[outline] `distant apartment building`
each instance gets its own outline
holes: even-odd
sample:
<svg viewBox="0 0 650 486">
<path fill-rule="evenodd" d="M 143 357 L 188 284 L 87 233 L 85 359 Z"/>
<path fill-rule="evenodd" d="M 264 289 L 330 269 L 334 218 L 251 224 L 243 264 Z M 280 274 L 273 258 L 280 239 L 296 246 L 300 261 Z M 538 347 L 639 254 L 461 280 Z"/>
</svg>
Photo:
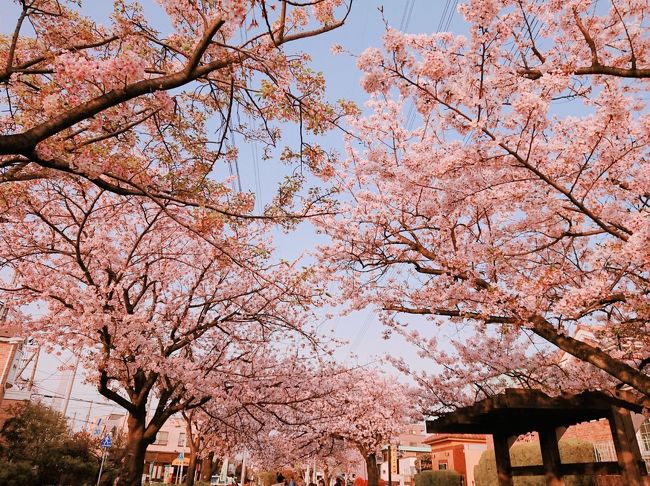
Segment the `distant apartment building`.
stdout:
<svg viewBox="0 0 650 486">
<path fill-rule="evenodd" d="M 382 450 L 383 460 L 380 465 L 380 478 L 387 482 L 389 467 L 391 472 L 391 480 L 394 485 L 408 486 L 413 484 L 415 474 L 426 469 L 430 469 L 430 446 L 425 443 L 427 437 L 424 424 L 413 424 L 404 426 L 398 436 L 392 441 L 389 461 L 388 446 L 385 446 Z"/>
</svg>

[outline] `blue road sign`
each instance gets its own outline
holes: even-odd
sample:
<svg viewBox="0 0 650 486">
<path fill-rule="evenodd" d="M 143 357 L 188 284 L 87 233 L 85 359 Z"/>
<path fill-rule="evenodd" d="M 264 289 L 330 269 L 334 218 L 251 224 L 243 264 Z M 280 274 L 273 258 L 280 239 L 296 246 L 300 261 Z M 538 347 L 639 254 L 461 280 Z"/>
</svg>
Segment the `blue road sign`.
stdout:
<svg viewBox="0 0 650 486">
<path fill-rule="evenodd" d="M 101 440 L 100 445 L 103 448 L 110 448 L 112 445 L 112 439 L 110 435 L 107 435 Z"/>
</svg>

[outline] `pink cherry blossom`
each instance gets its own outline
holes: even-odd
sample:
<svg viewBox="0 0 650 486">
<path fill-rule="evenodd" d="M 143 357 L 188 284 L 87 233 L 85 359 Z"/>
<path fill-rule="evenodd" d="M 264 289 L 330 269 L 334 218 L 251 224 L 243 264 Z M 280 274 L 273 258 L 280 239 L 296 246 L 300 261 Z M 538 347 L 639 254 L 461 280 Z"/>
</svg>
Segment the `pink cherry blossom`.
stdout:
<svg viewBox="0 0 650 486">
<path fill-rule="evenodd" d="M 338 281 L 351 310 L 373 305 L 384 311 L 382 318 L 392 332 L 404 332 L 400 315 L 411 314 L 429 317 L 447 337 L 428 344 L 420 335 L 407 337 L 444 370 L 421 375 L 396 358 L 395 365 L 419 379 L 433 405 L 449 409 L 513 384 L 543 388 L 548 393 L 628 385 L 648 404 L 650 383 L 647 371 L 650 311 L 647 300 L 650 279 L 648 233 L 650 215 L 647 87 L 650 76 L 650 34 L 645 21 L 649 12 L 647 2 L 625 1 L 605 6 L 592 1 L 556 2 L 472 0 L 458 7 L 468 24 L 469 35 L 386 33 L 383 51 L 370 47 L 359 58 L 363 86 L 370 95 L 367 115 L 349 118 L 354 133 L 348 145 L 348 158 L 337 167 L 336 185 L 346 205 L 338 215 L 319 218 L 319 225 L 334 241 L 321 249 L 322 261 Z M 557 368 L 565 353 L 577 360 L 578 375 Z M 577 328 L 592 329 L 597 341 L 581 341 L 571 337 Z M 417 116 L 411 121 L 407 115 L 414 107 Z"/>
</svg>

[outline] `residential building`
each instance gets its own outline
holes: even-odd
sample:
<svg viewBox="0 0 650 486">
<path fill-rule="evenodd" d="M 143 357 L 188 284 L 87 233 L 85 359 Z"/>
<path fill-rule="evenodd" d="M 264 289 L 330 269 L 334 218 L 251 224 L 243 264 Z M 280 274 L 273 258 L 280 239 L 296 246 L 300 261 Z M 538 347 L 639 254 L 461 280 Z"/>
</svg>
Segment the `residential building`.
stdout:
<svg viewBox="0 0 650 486">
<path fill-rule="evenodd" d="M 185 471 L 189 463 L 190 450 L 186 443 L 186 423 L 181 417 L 171 417 L 163 426 L 157 435 L 154 443 L 147 448 L 145 459 L 145 480 L 159 481 L 167 483 L 175 481 L 181 471 L 181 466 Z M 111 414 L 97 418 L 95 422 L 94 435 L 105 436 L 110 432 L 114 437 L 127 431 L 127 416 L 123 414 Z"/>
<path fill-rule="evenodd" d="M 463 476 L 464 485 L 471 486 L 475 486 L 474 469 L 479 461 L 481 456 L 488 448 L 488 437 L 484 435 L 474 434 L 433 434 L 424 441 L 431 447 L 431 462 L 432 470 L 453 470 Z"/>
<path fill-rule="evenodd" d="M 20 336 L 19 329 L 5 326 L 0 326 L 0 426 L 11 414 L 11 409 L 17 404 L 23 401 L 30 399 L 30 392 L 16 387 L 14 385 L 20 371 L 20 366 L 25 345 L 25 338 Z"/>
<path fill-rule="evenodd" d="M 398 484 L 401 486 L 413 484 L 415 474 L 425 469 L 431 468 L 429 459 L 431 450 L 430 446 L 425 443 L 427 436 L 424 423 L 412 424 L 404 426 L 401 432 L 393 441 L 391 447 L 390 462 L 388 459 L 388 445 L 382 449 L 383 460 L 380 465 L 380 478 L 388 482 L 388 476 L 389 466 L 391 469 L 391 480 L 393 484 Z"/>
</svg>

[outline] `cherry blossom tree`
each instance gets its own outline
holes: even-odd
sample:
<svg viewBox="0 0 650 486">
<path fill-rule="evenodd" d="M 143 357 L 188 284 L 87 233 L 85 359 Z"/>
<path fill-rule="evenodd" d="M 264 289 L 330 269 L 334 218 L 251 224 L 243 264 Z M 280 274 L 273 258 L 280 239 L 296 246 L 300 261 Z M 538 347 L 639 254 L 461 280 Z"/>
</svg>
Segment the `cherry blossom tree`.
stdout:
<svg viewBox="0 0 650 486">
<path fill-rule="evenodd" d="M 402 426 L 417 417 L 411 399 L 409 389 L 392 376 L 375 371 L 360 368 L 354 369 L 342 375 L 337 387 L 337 391 L 330 396 L 331 406 L 340 411 L 335 421 L 328 424 L 326 430 L 329 436 L 344 441 L 346 447 L 355 447 L 364 460 L 367 472 L 368 486 L 379 486 L 379 473 L 376 460 L 376 453 L 398 435 Z"/>
<path fill-rule="evenodd" d="M 590 389 L 612 389 L 617 383 L 611 376 L 583 361 L 572 359 L 567 355 L 533 340 L 516 329 L 502 328 L 487 335 L 465 333 L 456 335 L 451 339 L 442 339 L 438 337 L 425 337 L 417 331 L 405 329 L 400 326 L 395 328 L 417 351 L 419 361 L 417 366 L 408 363 L 404 358 L 389 356 L 389 360 L 397 370 L 412 379 L 417 385 L 411 397 L 415 407 L 426 416 L 437 416 L 474 403 L 479 399 L 497 394 L 508 388 L 535 388 L 551 395 L 559 393 L 575 393 Z"/>
<path fill-rule="evenodd" d="M 340 421 L 340 409 L 334 405 L 333 399 L 348 370 L 335 363 L 320 358 L 313 362 L 302 360 L 293 363 L 286 371 L 286 381 L 275 379 L 272 385 L 266 389 L 271 393 L 264 396 L 258 395 L 252 405 L 243 401 L 235 414 L 230 414 L 229 429 L 238 431 L 239 445 L 249 452 L 253 463 L 258 467 L 270 470 L 285 467 L 306 467 L 315 458 L 324 457 L 332 452 L 334 439 L 330 433 L 331 425 Z"/>
<path fill-rule="evenodd" d="M 334 363 L 321 365 L 318 380 L 311 379 L 311 387 L 316 389 L 311 398 L 300 409 L 300 419 L 294 422 L 284 421 L 277 436 L 286 443 L 292 452 L 288 457 L 303 459 L 309 457 L 315 458 L 332 473 L 340 465 L 351 459 L 351 450 L 357 450 L 366 466 L 369 486 L 377 486 L 379 478 L 375 454 L 399 433 L 400 427 L 417 416 L 410 397 L 410 390 L 395 378 L 371 367 L 350 368 Z"/>
<path fill-rule="evenodd" d="M 312 446 L 311 441 L 303 440 L 309 435 L 308 424 L 316 415 L 306 413 L 304 403 L 322 400 L 325 392 L 314 388 L 313 384 L 322 374 L 318 361 L 295 352 L 281 355 L 279 349 L 277 360 L 259 361 L 253 373 L 233 377 L 223 384 L 227 395 L 219 400 L 212 400 L 201 406 L 183 414 L 188 424 L 188 444 L 192 453 L 186 485 L 191 486 L 190 471 L 196 468 L 196 461 L 192 465 L 192 457 L 198 454 L 210 459 L 205 466 L 212 464 L 215 457 L 222 458 L 245 454 L 249 458 L 248 463 L 272 469 L 301 462 Z"/>
<path fill-rule="evenodd" d="M 410 389 L 393 377 L 371 367 L 360 367 L 350 368 L 334 362 L 321 362 L 317 366 L 290 375 L 296 380 L 293 389 L 287 386 L 282 388 L 290 393 L 283 401 L 257 400 L 265 405 L 261 410 L 266 421 L 258 426 L 244 428 L 252 432 L 247 447 L 257 465 L 271 469 L 288 466 L 307 466 L 315 460 L 326 473 L 325 480 L 345 466 L 361 461 L 367 467 L 369 486 L 377 486 L 379 478 L 375 454 L 395 436 L 406 422 L 421 418 L 416 412 L 412 402 Z"/>
<path fill-rule="evenodd" d="M 358 470 L 362 467 L 366 467 L 366 459 L 362 457 L 359 451 L 354 445 L 350 445 L 339 439 L 335 439 L 330 437 L 329 444 L 325 444 L 316 456 L 316 460 L 317 468 L 322 468 L 324 481 L 326 485 L 331 484 L 331 478 L 342 475 L 352 471 Z"/>
<path fill-rule="evenodd" d="M 295 268 L 285 261 L 272 262 L 266 224 L 249 221 L 227 225 L 213 218 L 190 217 L 183 208 L 164 207 L 140 198 L 118 196 L 85 182 L 45 180 L 27 196 L 3 202 L 13 207 L 3 215 L 0 251 L 3 266 L 12 270 L 14 281 L 0 286 L 1 299 L 14 302 L 8 320 L 45 345 L 66 347 L 79 355 L 91 381 L 102 395 L 124 408 L 128 414 L 128 442 L 121 485 L 140 484 L 145 451 L 169 416 L 216 402 L 229 404 L 233 395 L 252 404 L 263 394 L 260 390 L 284 382 L 297 356 L 282 350 L 296 348 L 317 355 L 323 348 L 310 322 L 306 305 L 315 304 L 320 292 L 309 269 Z M 209 242 L 200 236 L 209 231 Z M 236 387 L 234 393 L 226 384 Z"/>
<path fill-rule="evenodd" d="M 208 207 L 225 215 L 246 215 L 248 209 L 229 207 L 223 200 L 223 182 L 216 176 L 223 175 L 224 164 L 238 158 L 235 138 L 275 145 L 280 137 L 279 123 L 296 123 L 304 135 L 321 133 L 341 110 L 323 101 L 324 80 L 321 74 L 308 69 L 306 54 L 286 50 L 284 46 L 334 30 L 343 24 L 352 5 L 341 0 L 292 1 L 286 0 L 158 0 L 158 22 L 150 23 L 151 12 L 147 12 L 136 2 L 121 0 L 115 2 L 108 25 L 99 25 L 89 4 L 71 0 L 16 0 L 15 28 L 10 34 L 0 36 L 0 89 L 4 92 L 0 120 L 0 192 L 17 190 L 14 184 L 69 174 L 88 180 L 107 191 L 123 195 L 143 195 L 158 201 L 174 201 L 193 206 Z M 300 162 L 317 170 L 323 162 L 324 151 L 301 137 Z M 285 183 L 280 202 L 293 192 L 298 180 L 294 176 Z"/>
<path fill-rule="evenodd" d="M 189 462 L 186 474 L 185 486 L 194 486 L 198 463 L 200 461 L 202 473 L 204 473 L 203 469 L 206 468 L 209 473 L 205 475 L 208 482 L 213 473 L 215 451 L 219 451 L 225 443 L 219 435 L 219 429 L 217 421 L 203 412 L 200 408 L 194 408 L 188 411 L 183 411 L 182 414 L 186 424 L 186 443 L 190 450 Z"/>
<path fill-rule="evenodd" d="M 409 35 L 387 28 L 383 49 L 369 48 L 358 59 L 371 113 L 351 120 L 355 135 L 348 139 L 348 159 L 340 163 L 338 185 L 343 201 L 339 216 L 322 218 L 319 226 L 335 240 L 323 253 L 329 267 L 339 272 L 342 288 L 356 309 L 372 304 L 383 310 L 386 322 L 392 325 L 405 314 L 426 316 L 442 326 L 456 326 L 473 345 L 456 347 L 466 373 L 453 373 L 461 382 L 473 384 L 477 349 L 494 358 L 492 372 L 533 368 L 525 364 L 544 341 L 607 375 L 590 384 L 574 379 L 576 387 L 628 386 L 650 404 L 649 343 L 650 244 L 650 169 L 648 144 L 650 137 L 647 95 L 650 61 L 649 3 L 619 0 L 604 4 L 595 1 L 469 0 L 459 8 L 470 30 L 467 36 L 444 33 Z M 571 337 L 577 327 L 592 331 L 593 340 Z M 448 367 L 453 356 L 440 350 L 436 357 Z M 559 391 L 555 372 L 547 386 Z M 500 339 L 510 351 L 496 352 Z M 558 364 L 538 356 L 537 363 Z M 466 330 L 471 323 L 476 335 Z"/>
<path fill-rule="evenodd" d="M 282 354 L 278 348 L 276 360 L 258 361 L 255 371 L 244 375 L 234 376 L 223 384 L 226 394 L 218 400 L 211 400 L 200 407 L 184 413 L 188 428 L 188 442 L 191 452 L 190 463 L 186 485 L 191 486 L 190 471 L 197 466 L 192 464 L 192 457 L 198 454 L 210 459 L 206 465 L 214 464 L 214 458 L 232 457 L 238 455 L 246 455 L 250 464 L 271 469 L 299 464 L 313 451 L 315 442 L 310 425 L 313 421 L 325 418 L 313 405 L 323 399 L 329 391 L 315 388 L 314 384 L 322 380 L 325 367 L 314 356 L 302 355 L 295 351 Z"/>
</svg>

